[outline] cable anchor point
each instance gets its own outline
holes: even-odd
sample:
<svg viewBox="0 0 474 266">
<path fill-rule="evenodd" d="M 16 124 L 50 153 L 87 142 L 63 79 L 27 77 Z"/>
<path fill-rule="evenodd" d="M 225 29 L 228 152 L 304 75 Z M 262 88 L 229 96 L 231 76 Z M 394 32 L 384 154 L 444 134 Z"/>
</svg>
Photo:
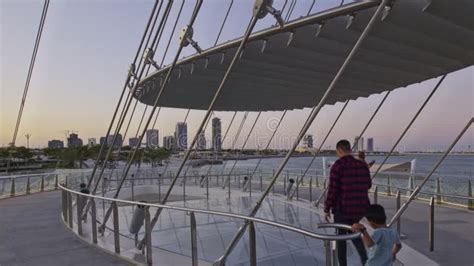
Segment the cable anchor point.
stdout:
<svg viewBox="0 0 474 266">
<path fill-rule="evenodd" d="M 185 47 L 189 45 L 190 44 L 198 53 L 202 53 L 202 49 L 199 46 L 197 42 L 193 40 L 193 29 L 191 26 L 187 25 L 181 31 L 180 36 L 179 38 L 182 46 Z"/>
<path fill-rule="evenodd" d="M 255 16 L 259 19 L 263 18 L 269 13 L 274 16 L 274 17 L 277 21 L 280 27 L 284 27 L 284 21 L 281 15 L 281 11 L 277 10 L 278 9 L 273 8 L 273 0 L 256 0 L 255 3 L 253 11 L 254 15 Z"/>
<path fill-rule="evenodd" d="M 160 69 L 160 68 L 156 62 L 153 58 L 154 58 L 154 52 L 152 48 L 147 48 L 145 52 L 143 57 L 146 63 L 146 64 L 150 64 L 158 70 Z"/>
</svg>

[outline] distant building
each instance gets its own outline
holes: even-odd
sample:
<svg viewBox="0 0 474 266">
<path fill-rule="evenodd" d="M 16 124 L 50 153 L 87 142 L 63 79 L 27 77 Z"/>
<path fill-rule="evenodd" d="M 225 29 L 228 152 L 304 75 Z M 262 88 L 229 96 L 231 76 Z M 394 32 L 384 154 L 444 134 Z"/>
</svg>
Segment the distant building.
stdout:
<svg viewBox="0 0 474 266">
<path fill-rule="evenodd" d="M 156 129 L 150 129 L 146 131 L 146 147 L 150 149 L 155 149 L 159 147 L 159 131 Z"/>
<path fill-rule="evenodd" d="M 89 138 L 88 141 L 88 146 L 91 147 L 95 146 L 97 143 L 96 138 Z"/>
<path fill-rule="evenodd" d="M 64 142 L 60 140 L 50 140 L 52 141 L 48 141 L 48 148 L 53 149 L 60 149 L 64 148 Z"/>
<path fill-rule="evenodd" d="M 187 124 L 184 122 L 179 122 L 176 124 L 175 135 L 176 146 L 179 150 L 183 150 L 187 149 Z"/>
<path fill-rule="evenodd" d="M 372 152 L 374 151 L 374 139 L 372 138 L 368 138 L 367 141 L 367 151 Z"/>
<path fill-rule="evenodd" d="M 138 146 L 139 142 L 139 137 L 136 138 L 134 137 L 130 138 L 129 139 L 129 146 L 130 148 L 134 148 Z"/>
<path fill-rule="evenodd" d="M 114 135 L 109 135 L 106 137 L 101 137 L 100 140 L 100 145 L 104 145 L 104 142 L 106 147 L 110 147 L 112 145 L 114 137 Z M 120 134 L 118 134 L 115 142 L 113 146 L 116 149 L 121 147 L 123 143 L 122 135 Z"/>
<path fill-rule="evenodd" d="M 363 136 L 359 141 L 359 137 L 356 136 L 354 139 L 354 144 L 352 145 L 355 145 L 354 151 L 364 151 L 364 140 Z"/>
<path fill-rule="evenodd" d="M 175 141 L 174 136 L 165 136 L 163 139 L 163 147 L 168 150 L 174 150 L 175 148 Z"/>
<path fill-rule="evenodd" d="M 68 147 L 79 147 L 83 146 L 83 141 L 78 136 L 78 135 L 79 134 L 71 133 L 67 139 Z"/>
<path fill-rule="evenodd" d="M 212 120 L 212 141 L 211 145 L 213 150 L 216 151 L 221 151 L 222 147 L 221 130 L 221 122 L 220 118 L 217 118 L 217 117 Z"/>
<path fill-rule="evenodd" d="M 205 136 L 204 132 L 202 132 L 198 135 L 197 144 L 197 150 L 205 150 L 207 145 Z"/>
<path fill-rule="evenodd" d="M 305 135 L 303 139 L 303 145 L 305 148 L 312 149 L 313 147 L 313 135 L 307 134 L 309 135 Z"/>
</svg>

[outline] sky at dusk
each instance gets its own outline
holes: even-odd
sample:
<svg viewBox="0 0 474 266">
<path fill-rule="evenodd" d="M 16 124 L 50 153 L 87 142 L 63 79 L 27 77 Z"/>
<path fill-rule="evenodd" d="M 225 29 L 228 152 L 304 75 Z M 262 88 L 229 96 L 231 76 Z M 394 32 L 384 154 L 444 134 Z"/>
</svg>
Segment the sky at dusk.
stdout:
<svg viewBox="0 0 474 266">
<path fill-rule="evenodd" d="M 44 147 L 50 139 L 65 139 L 64 130 L 76 130 L 84 141 L 92 137 L 99 139 L 106 131 L 125 80 L 128 67 L 134 56 L 153 4 L 152 0 L 86 0 L 82 1 L 64 0 L 51 0 L 49 9 L 16 145 L 26 145 L 25 133 L 31 133 L 30 147 Z M 0 146 L 6 146 L 11 140 L 43 5 L 43 1 L 23 0 L 0 0 Z M 444 150 L 474 114 L 474 66 L 447 75 L 448 76 L 399 147 L 402 150 Z M 363 137 L 374 137 L 376 149 L 386 150 L 391 147 L 436 83 L 437 78 L 398 89 L 391 94 Z M 337 139 L 346 138 L 352 141 L 359 133 L 384 95 L 380 94 L 351 101 L 324 147 L 334 146 Z M 205 0 L 194 26 L 194 38 L 204 50 L 213 45 L 230 1 L 216 0 Z M 235 1 L 219 43 L 227 41 L 242 35 L 250 19 L 254 0 Z M 272 147 L 287 148 L 300 130 L 311 109 L 290 111 L 287 115 Z M 281 116 L 281 112 L 265 112 L 260 118 L 249 142 L 248 148 L 262 147 L 271 133 L 275 121 Z M 314 134 L 317 147 L 343 105 L 339 103 L 331 106 L 325 106 L 307 133 Z M 172 134 L 176 123 L 184 119 L 187 110 L 166 108 L 161 111 L 156 128 L 160 130 L 160 143 L 163 136 Z M 176 0 L 164 32 L 165 40 L 160 44 L 155 56 L 156 61 L 160 62 L 181 2 Z M 204 111 L 192 110 L 188 119 L 188 135 L 193 136 L 204 115 Z M 195 1 L 186 1 L 178 25 L 179 30 L 188 22 Z M 298 1 L 290 19 L 306 15 L 312 1 Z M 468 145 L 474 146 L 474 130 L 472 126 L 455 149 L 466 150 Z M 125 144 L 130 136 L 135 134 L 144 105 L 139 105 Z M 338 1 L 318 0 L 311 13 L 332 7 Z M 241 145 L 257 113 L 250 113 L 237 146 Z M 171 48 L 164 60 L 168 64 L 176 52 L 178 37 L 177 31 L 173 36 Z M 225 147 L 229 147 L 244 113 L 238 113 L 236 122 L 232 127 Z M 216 115 L 222 119 L 224 132 L 233 113 L 217 111 Z M 257 24 L 256 30 L 263 29 L 274 23 L 273 17 L 268 16 Z M 186 47 L 181 56 L 186 56 L 194 53 L 193 47 Z M 275 1 L 274 7 L 280 10 L 285 1 Z M 211 132 L 209 127 L 205 135 L 209 141 Z"/>
</svg>

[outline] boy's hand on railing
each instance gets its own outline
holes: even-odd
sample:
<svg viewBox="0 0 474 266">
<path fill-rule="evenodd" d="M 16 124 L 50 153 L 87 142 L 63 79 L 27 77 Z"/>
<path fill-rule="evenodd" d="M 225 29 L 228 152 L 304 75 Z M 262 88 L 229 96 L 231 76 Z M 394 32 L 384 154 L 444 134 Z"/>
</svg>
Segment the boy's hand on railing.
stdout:
<svg viewBox="0 0 474 266">
<path fill-rule="evenodd" d="M 329 212 L 325 212 L 325 221 L 329 223 L 330 223 L 331 218 L 331 214 Z"/>
<path fill-rule="evenodd" d="M 352 231 L 355 232 L 360 232 L 365 230 L 366 229 L 364 225 L 357 223 L 356 223 L 352 225 Z"/>
</svg>

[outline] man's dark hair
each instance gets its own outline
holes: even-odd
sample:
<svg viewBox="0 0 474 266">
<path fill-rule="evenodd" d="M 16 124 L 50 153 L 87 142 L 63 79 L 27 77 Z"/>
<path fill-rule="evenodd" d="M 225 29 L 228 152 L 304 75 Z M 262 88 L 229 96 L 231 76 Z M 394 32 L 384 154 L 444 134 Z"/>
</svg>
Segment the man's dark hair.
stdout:
<svg viewBox="0 0 474 266">
<path fill-rule="evenodd" d="M 371 204 L 368 209 L 366 217 L 368 221 L 372 222 L 376 224 L 385 224 L 386 222 L 386 216 L 384 208 L 381 205 L 377 204 Z"/>
<path fill-rule="evenodd" d="M 344 151 L 351 151 L 351 146 L 349 141 L 344 139 L 339 141 L 338 141 L 336 145 L 336 149 L 340 149 Z"/>
</svg>

